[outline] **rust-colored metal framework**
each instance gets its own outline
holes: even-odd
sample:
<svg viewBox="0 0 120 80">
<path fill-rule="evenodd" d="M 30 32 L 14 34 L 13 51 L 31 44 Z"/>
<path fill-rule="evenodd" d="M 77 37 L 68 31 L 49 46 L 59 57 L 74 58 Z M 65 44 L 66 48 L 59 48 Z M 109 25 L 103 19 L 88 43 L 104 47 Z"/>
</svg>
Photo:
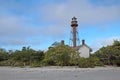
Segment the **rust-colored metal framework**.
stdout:
<svg viewBox="0 0 120 80">
<path fill-rule="evenodd" d="M 76 36 L 77 30 L 77 26 L 78 26 L 77 22 L 77 18 L 73 17 L 71 22 L 72 32 L 73 40 L 72 38 L 73 44 L 73 48 L 75 48 L 76 47 L 77 35 Z"/>
</svg>

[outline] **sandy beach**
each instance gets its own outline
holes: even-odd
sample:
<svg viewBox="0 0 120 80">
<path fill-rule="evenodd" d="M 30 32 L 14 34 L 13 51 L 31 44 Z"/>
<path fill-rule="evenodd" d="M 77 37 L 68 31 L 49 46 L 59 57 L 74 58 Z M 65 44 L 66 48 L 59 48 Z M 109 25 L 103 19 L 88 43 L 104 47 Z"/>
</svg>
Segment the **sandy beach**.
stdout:
<svg viewBox="0 0 120 80">
<path fill-rule="evenodd" d="M 103 67 L 89 68 L 85 68 L 69 67 L 59 67 L 51 66 L 49 67 L 33 68 L 29 68 L 25 67 L 27 68 L 11 67 L 0 67 L 0 80 L 120 80 L 120 67 Z"/>
</svg>

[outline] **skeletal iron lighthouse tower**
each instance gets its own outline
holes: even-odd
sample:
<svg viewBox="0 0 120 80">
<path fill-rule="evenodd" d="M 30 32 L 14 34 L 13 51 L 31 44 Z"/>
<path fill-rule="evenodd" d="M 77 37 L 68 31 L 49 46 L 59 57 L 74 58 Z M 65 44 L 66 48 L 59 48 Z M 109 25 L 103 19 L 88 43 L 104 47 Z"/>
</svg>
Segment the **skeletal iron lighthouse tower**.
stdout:
<svg viewBox="0 0 120 80">
<path fill-rule="evenodd" d="M 72 30 L 71 31 L 71 36 L 73 37 L 70 38 L 70 42 L 72 42 L 72 46 L 70 43 L 70 45 L 74 48 L 79 45 L 79 41 L 77 28 L 78 26 L 77 22 L 77 18 L 73 17 L 71 23 Z"/>
</svg>

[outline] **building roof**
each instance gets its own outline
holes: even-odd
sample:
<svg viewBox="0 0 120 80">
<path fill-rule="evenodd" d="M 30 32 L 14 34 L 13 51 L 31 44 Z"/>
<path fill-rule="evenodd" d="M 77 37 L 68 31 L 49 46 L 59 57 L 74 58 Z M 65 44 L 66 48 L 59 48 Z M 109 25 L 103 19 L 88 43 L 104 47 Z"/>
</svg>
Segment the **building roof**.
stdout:
<svg viewBox="0 0 120 80">
<path fill-rule="evenodd" d="M 77 51 L 84 46 L 85 46 L 90 49 L 90 52 L 92 52 L 92 50 L 88 45 L 84 44 L 79 46 L 78 46 L 74 48 L 76 51 Z"/>
</svg>

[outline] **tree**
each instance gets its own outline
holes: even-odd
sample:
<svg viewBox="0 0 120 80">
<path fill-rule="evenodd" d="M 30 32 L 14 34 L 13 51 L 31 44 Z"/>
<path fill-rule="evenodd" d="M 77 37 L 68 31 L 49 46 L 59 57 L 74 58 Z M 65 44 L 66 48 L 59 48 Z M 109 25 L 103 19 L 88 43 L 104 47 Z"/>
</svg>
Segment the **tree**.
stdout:
<svg viewBox="0 0 120 80">
<path fill-rule="evenodd" d="M 120 46 L 120 41 L 116 40 L 114 40 L 113 46 Z"/>
<path fill-rule="evenodd" d="M 50 46 L 52 47 L 56 47 L 60 45 L 60 42 L 55 42 Z"/>
<path fill-rule="evenodd" d="M 17 50 L 11 54 L 10 55 L 10 60 L 12 65 L 15 66 L 22 66 L 31 65 L 32 64 L 33 66 L 33 63 L 37 63 L 36 64 L 42 61 L 44 57 L 44 52 L 42 51 L 36 51 L 32 49 L 29 47 L 23 47 L 22 50 Z"/>
<path fill-rule="evenodd" d="M 47 63 L 47 65 L 54 65 L 63 66 L 72 65 L 76 65 L 78 61 L 77 61 L 79 57 L 79 54 L 74 50 L 72 50 L 74 49 L 66 45 L 61 45 L 63 44 L 56 46 L 58 47 L 49 48 L 49 49 L 46 54 L 44 60 L 45 63 Z"/>
<path fill-rule="evenodd" d="M 95 56 L 99 58 L 105 65 L 119 65 L 120 63 L 120 57 L 119 59 L 120 53 L 120 42 L 118 41 L 114 41 L 113 45 L 105 47 L 103 47 L 97 51 L 96 50 L 95 54 L 92 55 Z"/>
<path fill-rule="evenodd" d="M 0 48 L 0 61 L 8 60 L 8 58 L 9 54 L 7 53 L 5 49 Z"/>
</svg>

